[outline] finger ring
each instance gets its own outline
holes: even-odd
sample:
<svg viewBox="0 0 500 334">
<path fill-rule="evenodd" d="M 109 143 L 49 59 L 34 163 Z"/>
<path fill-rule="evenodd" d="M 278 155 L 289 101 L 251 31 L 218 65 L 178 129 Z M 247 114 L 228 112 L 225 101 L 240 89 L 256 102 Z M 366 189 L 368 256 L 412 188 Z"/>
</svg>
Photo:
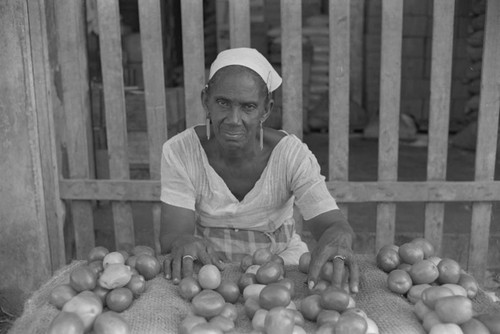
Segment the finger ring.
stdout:
<svg viewBox="0 0 500 334">
<path fill-rule="evenodd" d="M 340 260 L 345 262 L 346 258 L 345 256 L 341 255 L 337 255 L 333 257 L 334 261 L 336 259 L 340 259 Z"/>
<path fill-rule="evenodd" d="M 193 261 L 197 260 L 196 259 L 194 256 L 190 255 L 184 255 L 182 258 L 182 260 L 186 260 L 184 259 L 189 258 Z"/>
</svg>

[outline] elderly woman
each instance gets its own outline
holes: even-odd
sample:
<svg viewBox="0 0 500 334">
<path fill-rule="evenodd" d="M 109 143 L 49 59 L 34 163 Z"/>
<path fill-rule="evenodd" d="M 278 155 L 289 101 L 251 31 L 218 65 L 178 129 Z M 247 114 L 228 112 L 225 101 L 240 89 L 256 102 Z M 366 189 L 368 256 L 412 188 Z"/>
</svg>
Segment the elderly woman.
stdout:
<svg viewBox="0 0 500 334">
<path fill-rule="evenodd" d="M 236 262 L 244 256 L 264 247 L 283 258 L 286 265 L 297 264 L 300 256 L 309 249 L 296 232 L 293 211 L 294 203 L 304 218 L 305 223 L 317 241 L 317 245 L 312 253 L 308 280 L 310 289 L 317 283 L 321 266 L 331 259 L 334 264 L 333 283 L 340 285 L 344 277 L 349 277 L 349 285 L 352 292 L 358 291 L 359 271 L 352 251 L 353 231 L 327 189 L 315 156 L 296 136 L 262 126 L 270 115 L 273 105 L 272 92 L 280 86 L 281 78 L 268 61 L 256 49 L 238 48 L 221 52 L 211 66 L 208 82 L 201 93 L 202 104 L 206 114 L 206 124 L 192 127 L 168 140 L 163 146 L 161 183 L 162 217 L 160 240 L 163 253 L 172 253 L 171 262 L 166 265 L 166 276 L 177 283 L 182 277 L 193 273 L 193 260 L 205 264 L 211 263 L 222 269 L 227 261 Z"/>
</svg>

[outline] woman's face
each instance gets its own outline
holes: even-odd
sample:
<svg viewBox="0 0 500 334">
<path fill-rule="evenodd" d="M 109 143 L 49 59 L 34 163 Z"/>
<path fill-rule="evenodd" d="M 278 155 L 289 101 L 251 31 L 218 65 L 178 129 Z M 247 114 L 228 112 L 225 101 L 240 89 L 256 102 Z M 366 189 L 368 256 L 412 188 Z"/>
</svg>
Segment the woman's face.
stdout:
<svg viewBox="0 0 500 334">
<path fill-rule="evenodd" d="M 256 75 L 243 68 L 231 66 L 220 70 L 219 77 L 215 81 L 203 95 L 203 104 L 212 122 L 212 127 L 215 137 L 222 146 L 228 149 L 251 149 L 254 147 L 258 147 L 259 143 L 257 135 L 260 127 L 260 122 L 265 120 L 268 116 L 272 105 L 272 100 L 266 98 L 266 91 L 264 82 Z"/>
</svg>

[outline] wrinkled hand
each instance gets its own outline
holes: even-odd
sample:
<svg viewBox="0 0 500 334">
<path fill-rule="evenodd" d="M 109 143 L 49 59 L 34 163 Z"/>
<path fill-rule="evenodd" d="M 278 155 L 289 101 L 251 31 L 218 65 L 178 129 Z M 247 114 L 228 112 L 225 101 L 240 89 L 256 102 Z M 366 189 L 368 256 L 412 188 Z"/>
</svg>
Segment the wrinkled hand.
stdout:
<svg viewBox="0 0 500 334">
<path fill-rule="evenodd" d="M 332 285 L 342 288 L 345 283 L 349 285 L 349 289 L 351 293 L 357 293 L 359 290 L 359 268 L 352 250 L 352 238 L 351 234 L 345 233 L 330 233 L 327 231 L 320 239 L 316 247 L 311 254 L 311 259 L 309 267 L 308 283 L 309 289 L 314 289 L 315 285 L 318 283 L 322 267 L 329 261 L 333 261 L 333 273 L 331 279 Z"/>
<path fill-rule="evenodd" d="M 220 258 L 211 246 L 201 238 L 193 236 L 182 236 L 177 238 L 173 245 L 171 255 L 166 258 L 164 262 L 164 268 L 165 278 L 172 279 L 174 284 L 178 284 L 183 277 L 193 276 L 194 272 L 194 267 L 195 261 L 200 261 L 202 265 L 209 264 L 213 264 L 221 270 L 225 268 L 225 259 Z"/>
</svg>

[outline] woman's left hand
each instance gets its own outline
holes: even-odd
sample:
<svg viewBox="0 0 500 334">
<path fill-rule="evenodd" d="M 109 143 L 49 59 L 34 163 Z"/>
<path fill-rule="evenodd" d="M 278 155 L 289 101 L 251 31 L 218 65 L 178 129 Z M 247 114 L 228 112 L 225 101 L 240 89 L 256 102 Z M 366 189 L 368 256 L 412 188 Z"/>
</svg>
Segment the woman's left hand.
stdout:
<svg viewBox="0 0 500 334">
<path fill-rule="evenodd" d="M 324 265 L 329 261 L 333 261 L 333 273 L 331 278 L 330 278 L 332 285 L 342 288 L 344 284 L 348 284 L 350 293 L 357 293 L 359 290 L 359 268 L 352 250 L 352 234 L 341 231 L 336 231 L 333 229 L 328 229 L 319 240 L 316 247 L 311 254 L 311 259 L 309 267 L 308 283 L 309 289 L 314 289 L 320 278 L 320 272 Z"/>
</svg>

